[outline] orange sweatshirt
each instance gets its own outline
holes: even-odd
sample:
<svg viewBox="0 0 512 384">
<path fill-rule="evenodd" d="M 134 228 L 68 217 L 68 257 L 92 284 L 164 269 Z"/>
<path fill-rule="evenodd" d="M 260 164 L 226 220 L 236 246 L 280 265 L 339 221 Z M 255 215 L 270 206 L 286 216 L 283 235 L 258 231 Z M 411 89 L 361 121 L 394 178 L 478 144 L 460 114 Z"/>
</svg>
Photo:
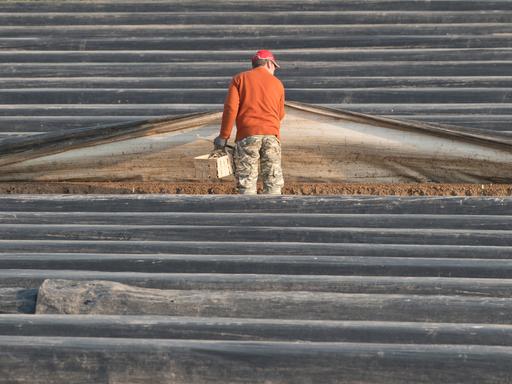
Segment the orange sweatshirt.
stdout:
<svg viewBox="0 0 512 384">
<path fill-rule="evenodd" d="M 236 142 L 246 137 L 256 135 L 274 135 L 280 138 L 280 121 L 285 117 L 284 106 L 284 88 L 280 80 L 271 74 L 263 67 L 259 67 L 239 74 L 232 79 L 225 102 L 221 128 L 220 137 L 225 139 L 229 139 L 235 120 L 237 125 Z"/>
</svg>

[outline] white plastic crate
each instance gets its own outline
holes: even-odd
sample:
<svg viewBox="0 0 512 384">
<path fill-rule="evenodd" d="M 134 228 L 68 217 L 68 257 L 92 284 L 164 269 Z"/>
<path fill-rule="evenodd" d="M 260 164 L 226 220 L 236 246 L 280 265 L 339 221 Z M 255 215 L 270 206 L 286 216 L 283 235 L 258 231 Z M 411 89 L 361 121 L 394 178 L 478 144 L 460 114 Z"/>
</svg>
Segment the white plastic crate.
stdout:
<svg viewBox="0 0 512 384">
<path fill-rule="evenodd" d="M 231 153 L 227 153 L 221 157 L 210 158 L 210 154 L 202 155 L 194 158 L 194 164 L 196 176 L 197 178 L 205 180 L 206 179 L 217 179 L 225 177 L 232 175 L 234 171 L 233 166 L 233 159 Z"/>
</svg>

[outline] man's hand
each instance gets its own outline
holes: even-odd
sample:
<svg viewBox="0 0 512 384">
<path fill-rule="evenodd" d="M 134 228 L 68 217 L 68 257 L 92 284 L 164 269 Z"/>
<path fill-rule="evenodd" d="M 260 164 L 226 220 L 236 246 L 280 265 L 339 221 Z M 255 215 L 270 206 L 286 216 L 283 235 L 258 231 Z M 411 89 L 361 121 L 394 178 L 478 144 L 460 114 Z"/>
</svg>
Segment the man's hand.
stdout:
<svg viewBox="0 0 512 384">
<path fill-rule="evenodd" d="M 224 139 L 219 136 L 214 139 L 214 149 L 216 150 L 220 149 L 224 150 L 227 143 L 227 139 Z"/>
</svg>

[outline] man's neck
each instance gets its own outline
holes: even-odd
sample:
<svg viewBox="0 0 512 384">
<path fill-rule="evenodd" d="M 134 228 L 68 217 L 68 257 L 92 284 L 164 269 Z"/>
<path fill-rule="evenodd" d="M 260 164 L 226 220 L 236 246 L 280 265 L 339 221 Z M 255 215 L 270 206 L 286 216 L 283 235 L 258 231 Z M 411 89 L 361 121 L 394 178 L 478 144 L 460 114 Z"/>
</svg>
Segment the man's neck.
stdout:
<svg viewBox="0 0 512 384">
<path fill-rule="evenodd" d="M 272 67 L 272 69 L 266 66 L 262 66 L 255 68 L 258 69 L 262 69 L 271 74 L 272 75 L 274 75 L 274 71 L 275 71 Z"/>
</svg>

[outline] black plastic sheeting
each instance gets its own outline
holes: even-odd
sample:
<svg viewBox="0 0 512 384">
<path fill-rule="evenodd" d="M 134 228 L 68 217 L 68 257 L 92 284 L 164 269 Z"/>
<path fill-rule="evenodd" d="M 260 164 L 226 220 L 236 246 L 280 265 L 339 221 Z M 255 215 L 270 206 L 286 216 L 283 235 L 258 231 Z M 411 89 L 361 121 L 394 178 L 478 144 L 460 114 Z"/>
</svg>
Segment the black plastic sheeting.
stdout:
<svg viewBox="0 0 512 384">
<path fill-rule="evenodd" d="M 511 102 L 510 79 L 512 8 L 508 1 L 413 0 L 399 1 L 376 0 L 368 1 L 268 1 L 104 1 L 9 1 L 0 3 L 0 100 L 0 133 L 5 135 L 47 132 L 216 109 L 222 105 L 231 76 L 250 67 L 250 57 L 261 48 L 274 50 L 282 65 L 278 75 L 285 84 L 288 99 L 404 119 L 473 127 L 494 131 L 510 131 Z"/>
<path fill-rule="evenodd" d="M 135 383 L 145 379 L 157 383 L 263 382 L 310 383 L 321 377 L 324 383 L 345 383 L 505 383 L 511 381 L 512 331 L 510 312 L 512 285 L 512 239 L 508 234 L 512 205 L 511 198 L 307 196 L 271 196 L 85 195 L 16 195 L 0 197 L 0 314 L 0 382 L 87 382 L 91 380 Z M 128 285 L 105 314 L 34 314 L 35 293 L 46 279 L 82 282 L 103 281 Z M 147 295 L 156 301 L 133 306 Z"/>
</svg>

